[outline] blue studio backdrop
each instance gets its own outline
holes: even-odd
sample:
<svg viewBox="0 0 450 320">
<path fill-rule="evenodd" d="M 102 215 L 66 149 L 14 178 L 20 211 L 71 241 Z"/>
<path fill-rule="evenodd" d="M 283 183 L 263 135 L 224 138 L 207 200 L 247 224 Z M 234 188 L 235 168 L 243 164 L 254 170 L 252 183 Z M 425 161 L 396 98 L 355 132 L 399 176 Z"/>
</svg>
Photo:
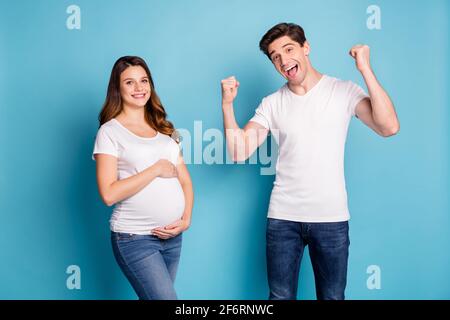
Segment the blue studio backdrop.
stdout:
<svg viewBox="0 0 450 320">
<path fill-rule="evenodd" d="M 114 260 L 110 244 L 108 221 L 112 210 L 101 202 L 96 186 L 95 165 L 91 155 L 98 124 L 97 117 L 103 103 L 112 65 L 122 55 L 137 55 L 144 58 L 152 71 L 157 91 L 173 123 L 192 135 L 192 154 L 205 151 L 215 135 L 222 130 L 220 79 L 234 74 L 241 84 L 235 106 L 237 120 L 241 126 L 252 116 L 261 99 L 279 88 L 284 82 L 258 47 L 259 38 L 272 26 L 284 20 L 302 25 L 312 48 L 311 61 L 320 72 L 365 85 L 348 51 L 356 43 L 367 43 L 371 48 L 372 65 L 378 78 L 393 100 L 401 123 L 401 131 L 395 136 L 383 139 L 354 118 L 351 123 L 346 146 L 345 167 L 350 214 L 350 254 L 346 298 L 351 299 L 450 299 L 449 134 L 449 1 L 364 0 L 346 1 L 313 1 L 205 0 L 185 1 L 141 0 L 137 1 L 75 0 L 6 1 L 0 1 L 0 218 L 0 299 L 136 299 L 135 294 Z M 274 175 L 261 174 L 262 163 L 229 164 L 213 163 L 196 158 L 188 165 L 195 187 L 195 205 L 191 227 L 185 234 L 176 287 L 180 299 L 266 299 L 268 295 L 265 253 L 265 229 L 267 209 Z M 315 299 L 312 269 L 306 249 L 301 266 L 298 299 Z"/>
</svg>

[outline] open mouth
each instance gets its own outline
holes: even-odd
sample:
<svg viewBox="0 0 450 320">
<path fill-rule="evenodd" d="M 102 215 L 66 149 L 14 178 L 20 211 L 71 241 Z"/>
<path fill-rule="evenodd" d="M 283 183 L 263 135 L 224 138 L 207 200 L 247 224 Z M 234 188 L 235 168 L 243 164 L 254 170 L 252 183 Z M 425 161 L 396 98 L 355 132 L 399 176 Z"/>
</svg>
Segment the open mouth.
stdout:
<svg viewBox="0 0 450 320">
<path fill-rule="evenodd" d="M 140 93 L 138 94 L 132 94 L 131 96 L 136 99 L 142 99 L 146 97 L 146 93 Z"/>
<path fill-rule="evenodd" d="M 298 71 L 298 64 L 294 64 L 285 69 L 284 71 L 287 77 L 291 79 L 295 77 Z"/>
</svg>

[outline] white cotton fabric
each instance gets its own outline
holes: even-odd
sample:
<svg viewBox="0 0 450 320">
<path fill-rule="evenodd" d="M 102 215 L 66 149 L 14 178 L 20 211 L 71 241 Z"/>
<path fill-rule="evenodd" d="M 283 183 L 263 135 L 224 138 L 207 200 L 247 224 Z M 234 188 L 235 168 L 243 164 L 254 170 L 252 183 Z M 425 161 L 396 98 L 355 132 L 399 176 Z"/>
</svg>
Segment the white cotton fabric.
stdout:
<svg viewBox="0 0 450 320">
<path fill-rule="evenodd" d="M 356 105 L 367 95 L 362 88 L 350 81 L 343 81 L 333 77 L 323 75 L 317 84 L 303 96 L 294 93 L 288 88 L 287 84 L 274 93 L 264 98 L 250 121 L 258 123 L 271 131 L 279 147 L 279 151 L 276 169 L 276 177 L 271 195 L 268 213 L 267 217 L 302 222 L 332 222 L 345 221 L 350 218 L 347 202 L 347 195 L 344 174 L 344 150 L 348 127 L 351 117 L 355 115 Z"/>
<path fill-rule="evenodd" d="M 167 225 L 181 218 L 185 207 L 184 195 L 178 178 L 165 178 L 157 177 L 139 192 L 128 198 L 121 201 L 115 205 L 110 221 L 110 229 L 115 232 L 120 232 L 138 234 L 151 234 L 151 229 Z M 170 137 L 158 132 L 155 137 L 145 138 L 136 135 L 125 127 L 115 118 L 101 125 L 97 134 L 92 157 L 96 154 L 107 154 L 117 158 L 118 176 L 119 181 L 141 172 L 161 159 L 166 159 L 176 165 L 180 151 L 178 144 Z"/>
</svg>

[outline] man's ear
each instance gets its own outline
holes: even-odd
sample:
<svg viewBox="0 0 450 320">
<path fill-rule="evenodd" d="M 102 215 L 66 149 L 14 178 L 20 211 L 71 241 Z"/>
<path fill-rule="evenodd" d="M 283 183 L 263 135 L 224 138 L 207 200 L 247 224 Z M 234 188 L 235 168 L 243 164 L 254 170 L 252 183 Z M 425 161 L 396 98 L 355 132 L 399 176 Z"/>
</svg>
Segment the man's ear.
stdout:
<svg viewBox="0 0 450 320">
<path fill-rule="evenodd" d="M 311 49 L 309 44 L 308 41 L 305 41 L 303 45 L 303 48 L 305 56 L 309 56 L 310 50 Z"/>
</svg>

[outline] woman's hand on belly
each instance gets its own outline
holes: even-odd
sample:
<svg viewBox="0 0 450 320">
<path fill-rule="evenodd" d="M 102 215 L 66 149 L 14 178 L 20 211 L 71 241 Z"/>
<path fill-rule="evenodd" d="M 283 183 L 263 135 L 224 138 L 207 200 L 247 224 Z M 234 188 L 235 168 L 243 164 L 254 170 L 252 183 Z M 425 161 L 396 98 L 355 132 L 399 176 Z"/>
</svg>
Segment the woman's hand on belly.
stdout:
<svg viewBox="0 0 450 320">
<path fill-rule="evenodd" d="M 161 159 L 157 161 L 155 165 L 156 165 L 158 172 L 158 176 L 162 178 L 173 178 L 178 176 L 178 174 L 176 166 L 169 161 L 165 159 Z"/>
<path fill-rule="evenodd" d="M 168 239 L 174 237 L 188 229 L 190 224 L 187 220 L 179 219 L 174 222 L 164 227 L 160 227 L 153 229 L 152 230 L 152 234 L 156 236 L 161 239 Z"/>
</svg>

